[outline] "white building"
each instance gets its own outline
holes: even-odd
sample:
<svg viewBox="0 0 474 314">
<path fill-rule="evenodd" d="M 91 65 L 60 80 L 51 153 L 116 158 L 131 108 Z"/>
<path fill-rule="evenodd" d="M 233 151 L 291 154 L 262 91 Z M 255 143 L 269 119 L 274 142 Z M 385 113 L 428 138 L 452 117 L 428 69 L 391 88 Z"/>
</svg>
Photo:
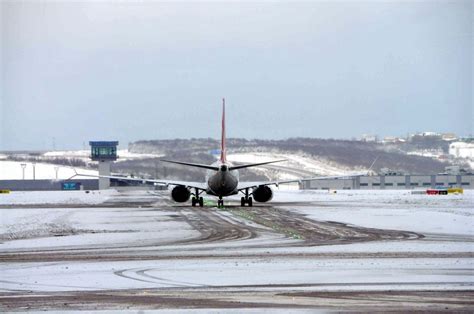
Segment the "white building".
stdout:
<svg viewBox="0 0 474 314">
<path fill-rule="evenodd" d="M 406 140 L 402 138 L 398 137 L 391 136 L 387 136 L 383 138 L 383 143 L 387 144 L 390 143 L 401 143 L 406 142 Z"/>
<path fill-rule="evenodd" d="M 459 142 L 455 142 L 449 145 L 449 154 L 455 156 L 455 157 L 468 158 L 474 159 L 474 143 Z"/>
<path fill-rule="evenodd" d="M 441 134 L 442 139 L 446 141 L 454 141 L 458 139 L 457 135 L 453 133 L 445 133 Z"/>
<path fill-rule="evenodd" d="M 363 134 L 361 138 L 362 141 L 367 142 L 376 142 L 378 141 L 378 137 L 376 135 L 368 134 Z"/>
<path fill-rule="evenodd" d="M 427 132 L 423 132 L 420 134 L 418 134 L 422 136 L 426 136 L 433 137 L 440 136 L 440 134 L 436 132 L 432 132 L 428 131 Z"/>
</svg>

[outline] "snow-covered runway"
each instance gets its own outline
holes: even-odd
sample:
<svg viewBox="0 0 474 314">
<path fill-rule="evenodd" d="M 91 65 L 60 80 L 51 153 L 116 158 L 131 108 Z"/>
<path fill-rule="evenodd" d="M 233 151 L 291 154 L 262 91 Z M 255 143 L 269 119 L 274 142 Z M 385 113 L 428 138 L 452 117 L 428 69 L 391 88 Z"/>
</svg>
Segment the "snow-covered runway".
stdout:
<svg viewBox="0 0 474 314">
<path fill-rule="evenodd" d="M 117 193 L 109 192 L 93 196 L 77 191 L 67 197 L 59 191 L 57 196 L 23 192 L 0 200 L 0 302 L 2 310 L 32 310 L 159 309 L 194 308 L 206 310 L 220 308 L 302 309 L 373 310 L 473 310 L 474 284 L 474 193 L 443 196 L 412 195 L 407 191 L 340 191 L 333 193 L 318 191 L 276 191 L 274 202 L 249 208 L 237 206 L 239 202 L 230 200 L 223 211 L 214 207 L 194 208 L 171 203 L 165 191 L 154 195 L 144 192 Z"/>
</svg>

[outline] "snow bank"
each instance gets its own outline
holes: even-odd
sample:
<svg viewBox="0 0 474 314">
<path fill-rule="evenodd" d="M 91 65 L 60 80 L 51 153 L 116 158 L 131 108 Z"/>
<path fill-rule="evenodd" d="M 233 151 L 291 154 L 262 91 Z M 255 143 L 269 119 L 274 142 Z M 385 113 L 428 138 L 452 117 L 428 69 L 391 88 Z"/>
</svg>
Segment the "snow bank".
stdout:
<svg viewBox="0 0 474 314">
<path fill-rule="evenodd" d="M 99 204 L 118 194 L 118 192 L 114 190 L 101 190 L 99 191 L 13 191 L 8 194 L 0 194 L 0 205 L 10 205 L 33 204 Z"/>
<path fill-rule="evenodd" d="M 23 177 L 23 170 L 20 164 L 26 164 L 25 173 L 25 179 L 33 179 L 33 164 L 30 162 L 8 161 L 4 160 L 0 160 L 0 180 L 21 180 Z M 75 174 L 74 169 L 67 167 L 44 163 L 35 163 L 35 179 L 56 179 L 56 167 L 58 170 L 58 179 L 67 179 L 71 177 Z M 94 170 L 76 168 L 77 172 L 90 175 L 98 175 L 98 171 Z"/>
</svg>

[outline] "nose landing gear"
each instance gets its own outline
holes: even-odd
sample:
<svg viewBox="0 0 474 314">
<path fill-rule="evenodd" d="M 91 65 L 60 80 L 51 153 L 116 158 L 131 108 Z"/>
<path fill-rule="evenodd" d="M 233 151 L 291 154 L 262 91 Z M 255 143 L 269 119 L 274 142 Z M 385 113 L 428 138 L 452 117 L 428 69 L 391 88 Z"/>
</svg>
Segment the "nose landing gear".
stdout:
<svg viewBox="0 0 474 314">
<path fill-rule="evenodd" d="M 224 206 L 224 202 L 221 196 L 220 198 L 219 196 L 218 203 L 217 207 L 219 208 L 223 208 Z"/>
</svg>

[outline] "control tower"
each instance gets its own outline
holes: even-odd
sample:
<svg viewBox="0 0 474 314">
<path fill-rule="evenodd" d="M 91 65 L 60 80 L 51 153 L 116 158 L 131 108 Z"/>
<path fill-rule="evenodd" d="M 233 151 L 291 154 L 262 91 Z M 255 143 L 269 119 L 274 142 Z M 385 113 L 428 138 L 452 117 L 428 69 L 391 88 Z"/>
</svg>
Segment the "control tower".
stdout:
<svg viewBox="0 0 474 314">
<path fill-rule="evenodd" d="M 91 147 L 91 153 L 90 158 L 94 161 L 98 161 L 98 167 L 99 175 L 110 176 L 111 172 L 111 166 L 112 162 L 116 161 L 118 157 L 117 152 L 118 141 L 90 141 L 89 143 Z M 110 179 L 106 178 L 99 178 L 99 190 L 110 188 Z"/>
</svg>

